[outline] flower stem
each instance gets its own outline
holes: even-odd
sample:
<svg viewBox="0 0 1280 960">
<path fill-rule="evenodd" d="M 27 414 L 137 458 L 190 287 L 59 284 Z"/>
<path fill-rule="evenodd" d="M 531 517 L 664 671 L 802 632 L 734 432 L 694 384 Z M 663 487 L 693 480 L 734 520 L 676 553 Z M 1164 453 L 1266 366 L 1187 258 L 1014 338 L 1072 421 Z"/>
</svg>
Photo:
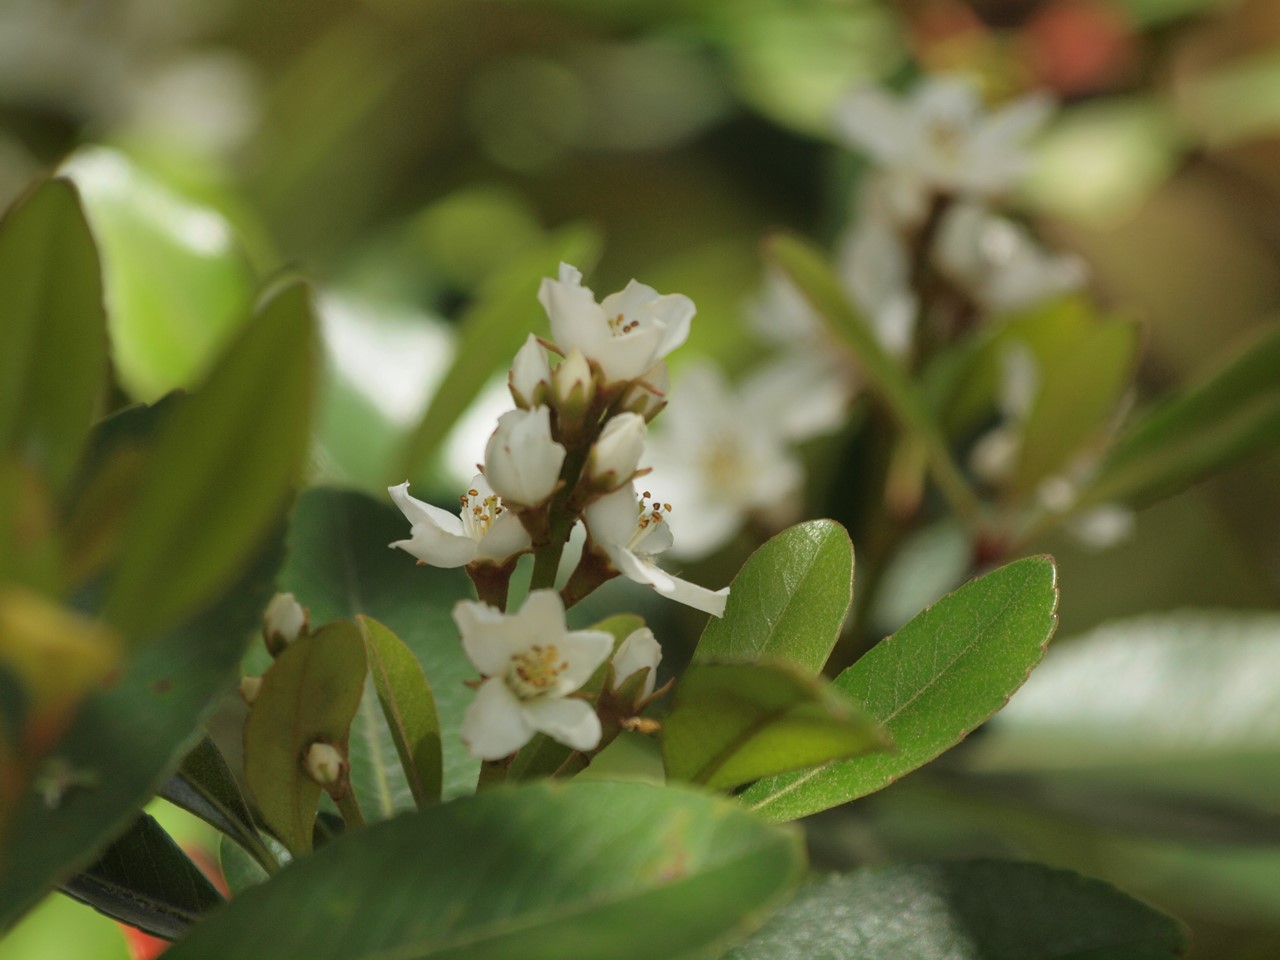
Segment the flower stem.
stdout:
<svg viewBox="0 0 1280 960">
<path fill-rule="evenodd" d="M 509 764 L 507 759 L 482 761 L 477 786 L 477 792 L 506 782 Z"/>
<path fill-rule="evenodd" d="M 334 801 L 337 806 L 345 824 L 348 829 L 365 825 L 365 821 L 354 792 L 348 780 L 344 789 L 339 796 L 334 796 Z"/>
</svg>

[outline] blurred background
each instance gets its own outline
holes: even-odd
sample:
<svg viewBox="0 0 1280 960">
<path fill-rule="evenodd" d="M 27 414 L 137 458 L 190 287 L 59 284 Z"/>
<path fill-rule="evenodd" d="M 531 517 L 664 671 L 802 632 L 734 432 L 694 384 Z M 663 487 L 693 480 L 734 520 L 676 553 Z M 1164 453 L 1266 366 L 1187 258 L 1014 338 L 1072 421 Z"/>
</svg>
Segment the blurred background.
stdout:
<svg viewBox="0 0 1280 960">
<path fill-rule="evenodd" d="M 120 400 L 148 400 L 196 382 L 264 281 L 287 270 L 305 272 L 319 288 L 329 371 L 313 480 L 377 492 L 398 477 L 398 456 L 454 354 L 454 324 L 483 289 L 524 255 L 560 241 L 599 254 L 581 265 L 597 294 L 620 288 L 630 277 L 692 297 L 699 309 L 690 345 L 673 359 L 704 353 L 730 370 L 746 368 L 766 349 L 743 331 L 762 283 L 761 237 L 786 227 L 831 244 L 844 224 L 864 162 L 836 144 L 830 120 L 837 101 L 861 83 L 904 87 L 921 71 L 971 73 L 993 101 L 1047 88 L 1061 105 L 1036 146 L 1034 168 L 1014 206 L 1045 240 L 1087 263 L 1092 295 L 1143 325 L 1140 390 L 1153 397 L 1184 381 L 1225 347 L 1280 316 L 1280 5 L 1273 0 L 917 0 L 530 0 L 509 3 L 396 0 L 3 0 L 0 4 L 0 204 L 8 204 L 32 178 L 61 166 L 77 180 L 103 245 Z M 842 868 L 894 859 L 985 854 L 1035 857 L 1098 874 L 1186 919 L 1196 932 L 1198 957 L 1275 957 L 1280 935 L 1280 731 L 1271 730 L 1270 752 L 1249 755 L 1266 788 L 1246 806 L 1217 795 L 1171 811 L 1177 830 L 1081 784 L 1001 783 L 955 792 L 943 772 L 915 777 L 864 804 L 816 818 L 810 829 L 816 865 Z M 1280 457 L 1272 453 L 1138 513 L 1133 537 L 1103 553 L 1060 537 L 1040 545 L 1061 561 L 1063 639 L 1119 617 L 1187 607 L 1275 610 L 1280 589 Z M 51 899 L 3 944 L 5 957 L 126 956 L 113 924 L 66 900 Z M 445 490 L 479 458 L 494 405 L 484 395 L 445 446 L 436 482 Z M 809 486 L 809 514 L 840 516 L 841 473 Z M 717 586 L 734 570 L 733 548 L 699 566 Z M 809 459 L 831 460 L 830 441 Z"/>
</svg>

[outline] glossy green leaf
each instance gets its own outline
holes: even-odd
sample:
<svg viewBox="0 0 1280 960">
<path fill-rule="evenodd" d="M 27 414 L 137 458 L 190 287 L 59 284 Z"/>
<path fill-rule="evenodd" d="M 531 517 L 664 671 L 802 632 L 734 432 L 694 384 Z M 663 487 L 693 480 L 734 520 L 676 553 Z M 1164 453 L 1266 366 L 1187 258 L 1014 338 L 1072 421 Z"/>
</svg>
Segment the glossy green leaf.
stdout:
<svg viewBox="0 0 1280 960">
<path fill-rule="evenodd" d="M 419 663 L 410 650 L 396 635 L 371 617 L 361 616 L 356 619 L 365 642 L 370 674 L 382 712 L 389 727 L 401 768 L 417 806 L 439 802 L 442 782 L 442 748 L 439 721 L 432 692 Z"/>
<path fill-rule="evenodd" d="M 1270 449 L 1280 442 L 1280 328 L 1273 327 L 1217 368 L 1196 385 L 1152 408 L 1121 435 L 1082 497 L 1089 503 L 1117 500 L 1145 502 L 1167 496 L 1246 457 Z"/>
<path fill-rule="evenodd" d="M 242 323 L 253 295 L 254 277 L 228 223 L 218 212 L 187 199 L 115 150 L 99 147 L 79 151 L 61 169 L 80 189 L 91 225 L 101 248 L 114 361 L 121 382 L 133 398 L 148 402 L 175 388 L 190 388 L 198 384 L 212 361 Z"/>
<path fill-rule="evenodd" d="M 273 955 L 328 960 L 357 960 L 388 957 L 483 960 L 487 958 L 629 960 L 684 956 L 727 942 L 757 925 L 800 878 L 804 859 L 798 833 L 763 824 L 724 801 L 686 790 L 619 783 L 573 783 L 496 789 L 397 818 L 342 836 L 265 884 L 247 891 L 171 951 L 172 960 L 229 957 L 270 930 Z M 280 924 L 279 917 L 300 918 L 300 922 Z"/>
<path fill-rule="evenodd" d="M 66 786 L 45 796 L 30 790 L 23 796 L 5 840 L 5 856 L 0 859 L 0 930 L 6 927 L 56 882 L 88 864 L 135 816 L 140 806 L 160 788 L 198 737 L 215 701 L 233 685 L 238 663 L 272 593 L 271 584 L 283 554 L 278 534 L 246 566 L 240 579 L 198 616 L 140 647 L 115 684 L 91 695 L 56 748 L 57 772 Z"/>
<path fill-rule="evenodd" d="M 1104 882 L 1035 863 L 976 860 L 939 863 L 904 864 L 831 877 L 801 888 L 795 898 L 745 943 L 727 954 L 725 960 L 776 960 L 785 956 L 812 960 L 921 960 L 944 957 L 948 960 L 1165 960 L 1183 955 L 1189 942 L 1183 925 Z"/>
<path fill-rule="evenodd" d="M 161 797 L 193 814 L 234 840 L 266 866 L 274 866 L 274 859 L 263 843 L 254 822 L 253 816 L 235 779 L 214 742 L 206 735 L 184 759 L 179 769 L 160 791 Z"/>
<path fill-rule="evenodd" d="M 47 180 L 22 199 L 0 221 L 0 459 L 12 457 L 34 468 L 57 491 L 69 480 L 100 399 L 106 375 L 106 330 L 98 256 L 74 188 L 63 179 Z"/>
<path fill-rule="evenodd" d="M 507 368 L 529 333 L 545 329 L 545 316 L 536 298 L 543 277 L 555 277 L 559 262 L 565 261 L 583 267 L 596 259 L 600 241 L 594 230 L 579 227 L 562 230 L 519 257 L 508 267 L 495 274 L 481 289 L 475 303 L 460 322 L 454 359 L 406 446 L 402 474 L 411 478 L 422 474 L 460 416 L 466 411 L 493 373 Z"/>
<path fill-rule="evenodd" d="M 202 914 L 221 905 L 224 898 L 154 818 L 144 812 L 125 833 L 108 846 L 98 861 L 63 884 L 63 892 L 109 916 L 153 935 L 172 940 L 184 935 Z"/>
<path fill-rule="evenodd" d="M 662 725 L 662 744 L 668 778 L 703 784 L 713 789 L 728 789 L 752 780 L 884 749 L 890 745 L 882 731 L 859 707 L 822 680 L 785 664 L 755 663 L 705 663 L 690 667 L 677 684 L 673 709 Z"/>
<path fill-rule="evenodd" d="M 1268 679 L 1280 675 L 1280 614 L 1269 612 L 1182 611 L 1111 622 L 1054 650 L 1007 710 L 991 726 L 966 759 L 975 771 L 1042 774 L 1079 784 L 1083 781 L 1132 790 L 1138 787 L 1253 804 L 1273 810 L 1280 791 L 1280 735 L 1275 720 L 1280 714 L 1280 689 Z"/>
<path fill-rule="evenodd" d="M 281 575 L 280 589 L 292 591 L 310 611 L 313 624 L 364 614 L 373 617 L 402 639 L 418 659 L 431 686 L 440 718 L 444 768 L 443 795 L 448 798 L 474 789 L 479 763 L 468 756 L 460 738 L 461 716 L 473 695 L 463 682 L 478 675 L 462 651 L 451 613 L 455 601 L 475 595 L 463 571 L 419 567 L 407 552 L 387 549 L 390 542 L 408 537 L 408 523 L 397 509 L 360 494 L 313 488 L 300 495 L 294 511 L 289 536 L 289 558 Z M 353 777 L 361 773 L 363 743 L 352 741 Z M 396 810 L 414 805 L 406 783 L 402 797 L 394 793 Z M 380 749 L 395 753 L 388 735 Z M 367 793 L 358 779 L 362 800 Z"/>
<path fill-rule="evenodd" d="M 739 799 L 770 820 L 794 819 L 853 800 L 883 788 L 953 746 L 1002 707 L 1041 658 L 1056 626 L 1057 587 L 1055 566 L 1049 557 L 1031 557 L 1012 563 L 968 583 L 931 606 L 890 637 L 883 640 L 834 681 L 834 686 L 865 707 L 867 713 L 887 731 L 897 750 L 832 763 L 816 769 L 768 778 L 749 787 Z"/>
<path fill-rule="evenodd" d="M 795 285 L 814 309 L 852 353 L 870 388 L 880 397 L 899 424 L 914 435 L 924 450 L 936 481 L 954 509 L 963 517 L 975 517 L 980 505 L 950 455 L 937 421 L 924 397 L 899 363 L 887 353 L 866 317 L 849 301 L 824 254 L 810 243 L 796 236 L 781 234 L 770 237 L 766 244 L 766 255 Z"/>
<path fill-rule="evenodd" d="M 265 824 L 294 855 L 310 851 L 316 814 L 322 788 L 306 773 L 302 762 L 310 746 L 318 742 L 331 744 L 346 756 L 349 730 L 363 694 L 367 669 L 364 643 L 359 628 L 347 621 L 336 621 L 289 645 L 265 674 L 244 726 L 244 769 L 246 785 Z"/>
<path fill-rule="evenodd" d="M 184 404 L 162 431 L 146 468 L 107 608 L 108 619 L 130 637 L 141 636 L 190 612 L 227 585 L 239 564 L 266 534 L 287 501 L 306 454 L 315 375 L 315 335 L 308 290 L 300 284 L 288 285 L 266 302 L 211 373 L 199 392 Z"/>
<path fill-rule="evenodd" d="M 724 617 L 710 620 L 695 649 L 693 662 L 724 661 L 752 662 L 766 660 L 789 663 L 810 674 L 821 671 L 838 637 L 852 599 L 854 548 L 845 529 L 830 519 L 800 523 L 775 536 L 754 552 L 733 580 Z"/>
</svg>

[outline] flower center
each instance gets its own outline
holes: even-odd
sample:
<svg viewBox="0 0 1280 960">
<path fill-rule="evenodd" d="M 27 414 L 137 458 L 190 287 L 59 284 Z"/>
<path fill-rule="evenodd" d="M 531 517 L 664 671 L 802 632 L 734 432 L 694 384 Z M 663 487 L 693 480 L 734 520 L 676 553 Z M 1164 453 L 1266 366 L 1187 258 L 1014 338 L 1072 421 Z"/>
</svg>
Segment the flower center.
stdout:
<svg viewBox="0 0 1280 960">
<path fill-rule="evenodd" d="M 954 162 L 959 158 L 961 145 L 964 138 L 963 132 L 957 123 L 945 120 L 935 120 L 927 125 L 927 134 L 931 145 L 939 156 L 950 162 Z"/>
<path fill-rule="evenodd" d="M 546 693 L 555 686 L 561 674 L 569 668 L 568 662 L 561 660 L 557 647 L 553 644 L 544 645 L 534 644 L 525 651 L 511 656 L 507 679 L 508 685 L 520 699 L 531 699 Z"/>
<path fill-rule="evenodd" d="M 623 336 L 636 330 L 640 325 L 640 321 L 636 319 L 628 320 L 624 314 L 620 313 L 608 320 L 608 324 L 612 337 L 618 337 Z"/>
<path fill-rule="evenodd" d="M 641 554 L 645 553 L 640 547 L 642 543 L 665 518 L 673 509 L 671 504 L 651 500 L 652 494 L 648 490 L 644 491 L 638 504 L 638 516 L 636 528 L 628 544 L 628 549 Z"/>
<path fill-rule="evenodd" d="M 482 539 L 499 516 L 506 511 L 499 496 L 492 494 L 482 497 L 477 489 L 472 488 L 459 497 L 461 506 L 460 515 L 465 533 L 474 540 Z"/>
</svg>

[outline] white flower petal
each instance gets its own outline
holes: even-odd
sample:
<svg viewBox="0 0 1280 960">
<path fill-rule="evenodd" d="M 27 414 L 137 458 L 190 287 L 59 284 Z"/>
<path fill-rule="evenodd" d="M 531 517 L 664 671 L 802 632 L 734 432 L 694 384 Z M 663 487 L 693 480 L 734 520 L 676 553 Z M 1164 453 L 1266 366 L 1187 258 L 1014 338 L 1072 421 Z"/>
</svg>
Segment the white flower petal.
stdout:
<svg viewBox="0 0 1280 960">
<path fill-rule="evenodd" d="M 463 533 L 461 522 L 457 515 L 414 498 L 408 493 L 409 481 L 388 488 L 388 492 L 397 506 L 414 527 L 420 524 L 430 524 L 447 533 L 459 535 Z"/>
<path fill-rule="evenodd" d="M 628 481 L 637 470 L 640 458 L 644 451 L 647 428 L 645 418 L 635 413 L 621 413 L 611 418 L 606 424 L 589 455 L 588 466 L 589 476 L 592 481 L 600 484 L 607 483 L 611 486 Z"/>
<path fill-rule="evenodd" d="M 619 572 L 635 582 L 650 586 L 658 592 L 676 601 L 718 617 L 723 616 L 730 588 L 714 591 L 688 582 L 662 571 L 657 565 L 623 548 L 606 548 L 612 562 Z"/>
<path fill-rule="evenodd" d="M 838 104 L 834 118 L 836 132 L 850 145 L 866 152 L 881 165 L 890 165 L 902 156 L 908 136 L 909 122 L 902 106 L 896 98 L 875 87 L 868 87 L 854 91 Z"/>
<path fill-rule="evenodd" d="M 559 644 L 565 633 L 565 613 L 562 599 L 557 591 L 552 589 L 543 589 L 530 592 L 518 613 L 506 616 L 510 628 L 522 638 L 517 649 L 524 650 L 535 644 Z"/>
<path fill-rule="evenodd" d="M 411 523 L 410 539 L 392 542 L 389 547 L 402 549 L 423 562 L 442 568 L 454 568 L 470 563 L 477 555 L 477 541 L 466 535 L 460 517 L 415 499 L 407 493 L 408 482 L 388 489 L 393 499 Z"/>
<path fill-rule="evenodd" d="M 451 614 L 459 630 L 464 651 L 478 671 L 486 677 L 502 675 L 506 672 L 512 655 L 525 649 L 528 642 L 519 632 L 512 630 L 511 620 L 495 607 L 476 601 L 463 601 L 456 603 Z"/>
<path fill-rule="evenodd" d="M 540 385 L 550 386 L 551 374 L 546 350 L 531 333 L 515 356 L 509 374 L 509 385 L 517 402 L 527 407 L 533 404 Z"/>
<path fill-rule="evenodd" d="M 573 631 L 564 634 L 556 645 L 566 665 L 556 689 L 556 695 L 563 696 L 579 689 L 608 657 L 613 650 L 614 642 L 613 635 L 602 631 Z"/>
<path fill-rule="evenodd" d="M 614 673 L 614 689 L 619 688 L 633 675 L 643 669 L 650 670 L 641 691 L 641 697 L 645 698 L 652 694 L 655 684 L 657 668 L 662 658 L 662 648 L 649 628 L 643 627 L 633 632 L 625 638 L 612 658 Z"/>
<path fill-rule="evenodd" d="M 540 698 L 522 703 L 525 721 L 535 729 L 576 750 L 586 751 L 594 749 L 599 743 L 602 731 L 599 719 L 591 705 L 581 700 Z"/>
<path fill-rule="evenodd" d="M 632 484 L 626 484 L 617 490 L 592 502 L 584 511 L 588 532 L 595 541 L 603 545 L 627 545 L 635 532 L 638 519 L 639 502 Z"/>
<path fill-rule="evenodd" d="M 589 288 L 581 286 L 581 273 L 574 268 L 562 262 L 558 280 L 543 279 L 537 296 L 548 316 L 553 339 L 558 349 L 566 353 L 575 346 L 591 356 L 589 348 L 608 336 L 606 319 Z"/>
<path fill-rule="evenodd" d="M 491 525 L 488 532 L 480 541 L 476 559 L 484 559 L 502 563 L 518 553 L 529 548 L 531 543 L 528 532 L 514 513 L 508 510 L 501 514 Z"/>
<path fill-rule="evenodd" d="M 475 698 L 465 711 L 461 728 L 461 736 L 472 756 L 484 760 L 496 760 L 506 757 L 526 744 L 534 733 L 534 728 L 530 723 L 524 705 L 508 688 L 500 678 L 495 677 L 483 682 L 477 691 Z"/>
</svg>

